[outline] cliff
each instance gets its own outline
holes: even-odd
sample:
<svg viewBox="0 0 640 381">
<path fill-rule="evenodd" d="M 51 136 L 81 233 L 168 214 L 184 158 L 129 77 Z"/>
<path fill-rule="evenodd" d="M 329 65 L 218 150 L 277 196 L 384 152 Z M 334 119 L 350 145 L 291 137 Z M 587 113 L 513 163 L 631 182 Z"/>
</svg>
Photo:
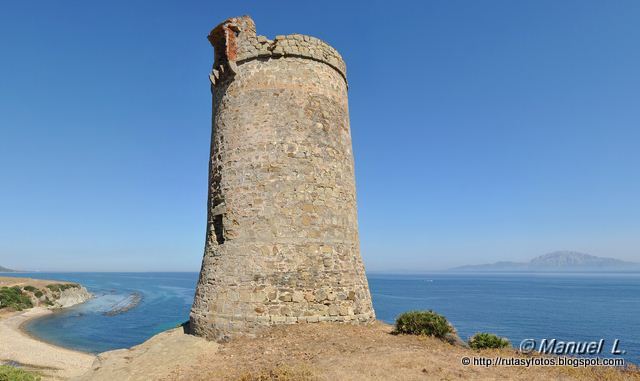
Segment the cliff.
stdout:
<svg viewBox="0 0 640 381">
<path fill-rule="evenodd" d="M 65 308 L 80 304 L 85 302 L 92 298 L 92 294 L 88 292 L 88 290 L 82 286 L 77 285 L 77 287 L 73 287 L 60 292 L 58 298 L 54 300 L 54 308 Z"/>
<path fill-rule="evenodd" d="M 393 327 L 380 322 L 364 325 L 322 323 L 276 326 L 266 329 L 255 338 L 237 337 L 226 343 L 217 343 L 186 334 L 181 327 L 160 334 L 134 348 L 101 353 L 94 362 L 92 368 L 77 380 L 81 381 L 142 380 L 204 380 L 301 380 L 308 381 L 331 380 L 522 380 L 640 380 L 640 372 L 610 368 L 532 367 L 500 367 L 464 366 L 460 363 L 464 357 L 525 357 L 512 349 L 478 351 L 455 345 L 430 337 L 392 334 Z"/>
<path fill-rule="evenodd" d="M 93 296 L 84 287 L 76 283 L 68 283 L 57 281 L 9 277 L 0 277 L 0 310 L 6 309 L 21 310 L 39 306 L 46 307 L 50 309 L 65 308 L 82 303 L 90 299 Z"/>
</svg>

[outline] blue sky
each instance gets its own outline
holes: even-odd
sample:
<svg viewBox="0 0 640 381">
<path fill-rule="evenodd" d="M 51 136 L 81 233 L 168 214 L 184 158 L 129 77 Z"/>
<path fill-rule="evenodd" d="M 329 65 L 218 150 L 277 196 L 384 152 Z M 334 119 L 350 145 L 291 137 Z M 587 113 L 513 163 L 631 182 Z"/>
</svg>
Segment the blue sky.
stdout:
<svg viewBox="0 0 640 381">
<path fill-rule="evenodd" d="M 565 248 L 640 262 L 640 26 L 640 4 L 636 1 L 444 1 L 310 2 L 64 1 L 3 2 L 0 6 L 0 169 L 0 265 L 32 270 L 157 271 L 198 271 L 203 250 L 211 105 L 208 78 L 213 52 L 205 37 L 210 29 L 227 17 L 250 13 L 262 35 L 301 33 L 323 38 L 341 52 L 348 65 L 351 123 L 356 165 L 362 254 L 369 270 L 435 270 L 462 264 L 524 259 Z"/>
</svg>

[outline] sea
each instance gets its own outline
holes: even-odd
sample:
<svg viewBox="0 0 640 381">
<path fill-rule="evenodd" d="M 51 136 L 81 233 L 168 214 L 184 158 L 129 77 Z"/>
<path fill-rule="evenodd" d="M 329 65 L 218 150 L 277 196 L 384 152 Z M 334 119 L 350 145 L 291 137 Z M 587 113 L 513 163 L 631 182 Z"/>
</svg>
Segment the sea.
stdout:
<svg viewBox="0 0 640 381">
<path fill-rule="evenodd" d="M 604 339 L 606 352 L 617 338 L 625 360 L 640 365 L 640 273 L 595 274 L 591 273 L 525 273 L 466 274 L 443 273 L 412 275 L 398 275 L 375 273 L 368 276 L 375 311 L 378 319 L 392 324 L 400 313 L 411 310 L 433 310 L 445 316 L 455 327 L 460 337 L 465 339 L 478 332 L 490 332 L 508 338 L 516 348 L 522 340 L 598 341 Z M 29 334 L 51 343 L 80 351 L 95 353 L 137 345 L 158 333 L 187 322 L 198 273 L 37 273 L 11 274 L 15 276 L 79 282 L 96 296 L 86 303 L 30 321 L 25 328 Z M 601 357 L 614 357 L 604 352 Z"/>
</svg>

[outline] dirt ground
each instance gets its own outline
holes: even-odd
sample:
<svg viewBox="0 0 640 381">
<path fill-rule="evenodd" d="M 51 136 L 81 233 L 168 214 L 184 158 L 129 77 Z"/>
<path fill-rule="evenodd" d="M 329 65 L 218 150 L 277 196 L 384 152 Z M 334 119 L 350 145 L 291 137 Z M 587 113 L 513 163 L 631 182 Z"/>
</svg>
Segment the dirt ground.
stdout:
<svg viewBox="0 0 640 381">
<path fill-rule="evenodd" d="M 239 338 L 223 344 L 203 345 L 204 340 L 191 337 L 187 339 L 180 329 L 161 334 L 134 349 L 103 354 L 90 373 L 83 375 L 86 380 L 107 380 L 124 373 L 113 373 L 113 369 L 130 374 L 129 380 L 145 379 L 176 380 L 230 380 L 253 381 L 277 380 L 281 381 L 306 380 L 470 380 L 640 380 L 640 373 L 636 370 L 624 370 L 608 368 L 532 367 L 498 367 L 464 366 L 460 363 L 464 357 L 525 357 L 512 350 L 476 351 L 446 343 L 434 338 L 398 335 L 393 335 L 391 326 L 378 322 L 368 326 L 360 326 L 323 323 L 274 327 L 256 338 Z M 144 368 L 153 369 L 154 378 L 149 378 Z M 148 356 L 153 347 L 154 356 Z M 175 361 L 178 355 L 181 361 Z"/>
<path fill-rule="evenodd" d="M 53 284 L 59 284 L 68 283 L 70 282 L 65 282 L 49 280 L 43 280 L 27 278 L 7 277 L 0 277 L 0 287 L 4 287 L 21 286 L 19 287 L 30 286 L 28 285 L 38 288 L 42 288 L 48 285 Z"/>
</svg>

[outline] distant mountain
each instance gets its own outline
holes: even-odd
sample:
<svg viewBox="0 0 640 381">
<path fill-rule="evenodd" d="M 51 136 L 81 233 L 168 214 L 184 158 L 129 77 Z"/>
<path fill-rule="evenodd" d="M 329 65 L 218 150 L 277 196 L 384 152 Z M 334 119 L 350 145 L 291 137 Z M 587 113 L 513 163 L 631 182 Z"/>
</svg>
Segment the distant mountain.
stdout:
<svg viewBox="0 0 640 381">
<path fill-rule="evenodd" d="M 0 273 L 3 272 L 14 272 L 16 271 L 0 266 Z"/>
<path fill-rule="evenodd" d="M 525 263 L 517 262 L 498 262 L 490 264 L 459 266 L 448 271 L 471 272 L 494 271 L 514 271 L 518 272 L 535 271 L 558 271 L 562 272 L 603 271 L 640 271 L 640 263 L 630 262 L 620 260 L 612 258 L 600 257 L 577 252 L 565 251 L 558 251 L 533 258 L 533 259 Z"/>
</svg>

